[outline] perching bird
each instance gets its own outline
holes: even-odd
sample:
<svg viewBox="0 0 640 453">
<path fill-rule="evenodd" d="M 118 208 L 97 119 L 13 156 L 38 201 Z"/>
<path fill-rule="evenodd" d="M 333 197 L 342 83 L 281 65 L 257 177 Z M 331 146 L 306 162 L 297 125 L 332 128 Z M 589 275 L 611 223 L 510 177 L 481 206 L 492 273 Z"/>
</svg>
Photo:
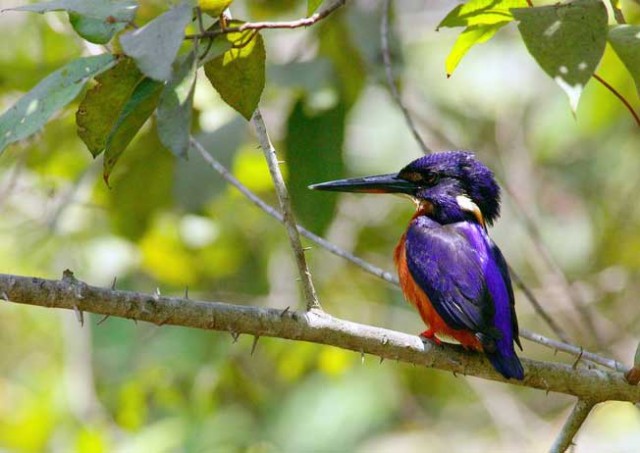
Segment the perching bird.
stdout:
<svg viewBox="0 0 640 453">
<path fill-rule="evenodd" d="M 311 189 L 331 191 L 377 193 L 397 193 L 409 195 L 416 203 L 417 209 L 395 250 L 395 260 L 402 290 L 405 296 L 417 309 L 428 329 L 420 335 L 440 344 L 440 336 L 452 337 L 467 348 L 484 352 L 495 369 L 506 378 L 524 379 L 524 371 L 514 349 L 514 341 L 521 348 L 514 305 L 514 295 L 507 265 L 501 252 L 488 235 L 487 229 L 499 216 L 500 190 L 490 170 L 471 153 L 452 151 L 424 156 L 408 164 L 400 173 L 339 180 L 312 185 Z"/>
</svg>

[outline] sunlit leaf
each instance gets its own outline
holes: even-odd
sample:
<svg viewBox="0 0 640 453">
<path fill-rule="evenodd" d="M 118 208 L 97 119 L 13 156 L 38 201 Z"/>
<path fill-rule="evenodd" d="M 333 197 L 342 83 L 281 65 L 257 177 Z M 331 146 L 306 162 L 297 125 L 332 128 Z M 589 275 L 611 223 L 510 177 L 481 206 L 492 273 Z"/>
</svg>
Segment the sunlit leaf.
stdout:
<svg viewBox="0 0 640 453">
<path fill-rule="evenodd" d="M 115 22 L 129 22 L 133 20 L 138 6 L 137 2 L 133 0 L 52 0 L 52 1 L 30 4 L 8 9 L 7 10 L 43 13 L 54 11 L 62 11 L 73 12 L 88 17 L 104 21 Z"/>
<path fill-rule="evenodd" d="M 160 97 L 157 112 L 157 129 L 160 140 L 175 156 L 186 157 L 188 148 L 192 114 L 193 99 L 196 77 L 197 64 L 195 52 L 191 52 L 178 66 L 172 78 L 165 86 Z"/>
<path fill-rule="evenodd" d="M 310 112 L 302 98 L 295 103 L 287 122 L 287 134 L 285 139 L 286 161 L 289 168 L 288 184 L 294 209 L 301 223 L 318 233 L 322 233 L 328 226 L 333 216 L 337 197 L 313 192 L 307 188 L 311 184 L 343 177 L 344 167 L 342 149 L 347 108 L 342 102 L 327 110 L 319 112 Z"/>
<path fill-rule="evenodd" d="M 73 12 L 69 12 L 69 21 L 76 32 L 82 37 L 88 41 L 98 44 L 107 44 L 115 34 L 125 28 L 126 24 L 123 22 L 111 22 L 81 15 Z"/>
<path fill-rule="evenodd" d="M 473 46 L 487 41 L 492 38 L 499 29 L 506 24 L 506 22 L 489 25 L 480 25 L 468 27 L 459 35 L 445 62 L 445 68 L 447 76 L 450 76 L 456 68 L 463 57 Z"/>
<path fill-rule="evenodd" d="M 156 18 L 141 28 L 125 34 L 120 38 L 120 43 L 124 52 L 135 60 L 141 71 L 150 78 L 161 81 L 167 81 L 171 76 L 172 64 L 184 38 L 184 29 L 192 18 L 192 7 L 188 4 L 181 4 Z"/>
<path fill-rule="evenodd" d="M 576 110 L 581 93 L 594 72 L 604 52 L 607 34 L 607 13 L 604 4 L 598 0 L 577 0 L 571 3 L 531 8 L 513 9 L 512 13 L 519 22 L 518 27 L 528 50 L 542 68 L 567 94 L 572 110 Z"/>
<path fill-rule="evenodd" d="M 481 25 L 505 24 L 513 20 L 513 16 L 509 9 L 528 6 L 526 0 L 472 0 L 466 3 L 458 5 L 452 9 L 442 21 L 438 24 L 437 29 L 444 27 L 467 27 Z"/>
<path fill-rule="evenodd" d="M 116 65 L 96 78 L 96 86 L 88 90 L 76 113 L 76 121 L 78 128 L 78 135 L 84 142 L 94 158 L 104 151 L 108 137 L 125 104 L 131 96 L 134 89 L 143 78 L 142 74 L 138 69 L 133 60 L 125 57 L 120 60 Z"/>
<path fill-rule="evenodd" d="M 258 105 L 265 83 L 265 48 L 261 35 L 250 30 L 243 32 L 227 33 L 226 38 L 234 47 L 204 65 L 206 76 L 225 102 L 249 120 Z"/>
<path fill-rule="evenodd" d="M 311 16 L 312 14 L 316 12 L 316 11 L 323 2 L 325 0 L 307 0 L 307 16 Z"/>
<path fill-rule="evenodd" d="M 609 31 L 608 38 L 609 42 L 618 56 L 632 76 L 634 80 L 637 89 L 640 93 L 640 25 L 618 25 L 612 27 Z"/>
<path fill-rule="evenodd" d="M 38 131 L 49 119 L 53 115 L 74 99 L 82 89 L 86 80 L 106 70 L 115 62 L 115 58 L 109 54 L 81 58 L 74 60 L 45 78 L 0 117 L 0 153 L 8 145 L 14 142 L 25 138 Z"/>
<path fill-rule="evenodd" d="M 103 174 L 104 180 L 108 183 L 109 176 L 118 160 L 133 138 L 155 109 L 163 84 L 152 80 L 146 77 L 137 85 L 128 101 L 127 101 L 117 119 L 114 126 L 107 139 L 103 167 L 104 165 Z"/>
</svg>

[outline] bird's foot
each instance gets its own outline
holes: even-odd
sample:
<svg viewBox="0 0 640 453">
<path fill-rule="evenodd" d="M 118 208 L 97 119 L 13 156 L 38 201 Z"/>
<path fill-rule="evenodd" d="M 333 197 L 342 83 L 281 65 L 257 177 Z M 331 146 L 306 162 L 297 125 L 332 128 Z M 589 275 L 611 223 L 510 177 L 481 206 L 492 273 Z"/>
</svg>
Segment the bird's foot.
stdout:
<svg viewBox="0 0 640 453">
<path fill-rule="evenodd" d="M 441 345 L 442 344 L 441 340 L 437 338 L 435 333 L 432 329 L 428 329 L 418 335 L 424 339 L 428 340 L 437 344 L 437 345 Z"/>
</svg>

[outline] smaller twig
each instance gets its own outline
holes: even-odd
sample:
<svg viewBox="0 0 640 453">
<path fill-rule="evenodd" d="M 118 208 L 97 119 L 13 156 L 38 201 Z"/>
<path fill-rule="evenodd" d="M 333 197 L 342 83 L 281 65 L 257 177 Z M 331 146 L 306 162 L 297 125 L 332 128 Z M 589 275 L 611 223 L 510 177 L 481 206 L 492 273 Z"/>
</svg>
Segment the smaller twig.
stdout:
<svg viewBox="0 0 640 453">
<path fill-rule="evenodd" d="M 258 107 L 253 115 L 252 120 L 271 175 L 279 202 L 281 212 L 283 216 L 283 220 L 296 261 L 308 310 L 321 308 L 307 264 L 305 255 L 302 246 L 294 216 L 292 210 L 288 191 L 278 164 L 276 151 L 271 142 L 264 121 Z"/>
<path fill-rule="evenodd" d="M 591 312 L 572 288 L 571 283 L 548 249 L 543 240 L 539 230 L 535 223 L 529 214 L 520 203 L 507 184 L 502 185 L 510 196 L 511 204 L 515 209 L 532 241 L 537 250 L 539 255 L 560 284 L 565 296 L 579 316 L 585 327 L 589 330 L 598 348 L 603 349 L 604 343 L 597 329 Z M 565 333 L 559 335 L 560 327 L 554 323 L 555 327 L 551 327 L 562 341 L 568 342 L 568 335 Z M 552 321 L 550 317 L 542 315 L 542 311 L 537 310 L 550 326 Z M 535 301 L 525 292 L 530 301 L 541 309 L 541 305 Z"/>
<path fill-rule="evenodd" d="M 331 14 L 346 3 L 346 0 L 337 0 L 324 9 L 308 17 L 290 21 L 276 21 L 248 22 L 236 27 L 229 27 L 206 31 L 196 34 L 189 34 L 185 35 L 185 39 L 192 39 L 208 37 L 214 37 L 223 34 L 241 32 L 248 30 L 277 29 L 291 29 L 307 27 L 313 25 Z"/>
<path fill-rule="evenodd" d="M 228 182 L 241 192 L 246 198 L 263 211 L 281 223 L 285 221 L 281 213 L 264 201 L 245 186 L 226 169 L 222 164 L 209 154 L 199 142 L 192 137 L 191 144 L 200 154 L 203 159 L 209 164 L 211 168 L 220 174 L 222 178 Z M 388 282 L 397 286 L 399 285 L 397 277 L 390 273 L 350 253 L 299 225 L 297 227 L 300 234 L 314 242 L 331 253 L 345 259 L 358 266 L 367 272 Z"/>
<path fill-rule="evenodd" d="M 624 97 L 624 96 L 606 81 L 601 77 L 594 72 L 593 77 L 612 93 L 615 96 L 619 99 L 628 110 L 632 116 L 639 127 L 640 127 L 640 117 L 631 105 Z"/>
<path fill-rule="evenodd" d="M 509 267 L 509 271 L 513 281 L 520 289 L 529 301 L 536 312 L 547 324 L 556 335 L 563 341 L 569 343 L 569 337 L 564 331 L 546 311 L 539 301 L 537 299 L 533 293 L 510 265 Z"/>
<path fill-rule="evenodd" d="M 616 2 L 612 0 L 608 0 L 611 7 L 615 21 L 619 24 L 625 24 L 627 23 L 622 11 L 616 4 Z"/>
<path fill-rule="evenodd" d="M 389 28 L 390 0 L 383 1 L 383 7 L 381 25 L 381 48 L 387 82 L 390 91 L 396 103 L 400 109 L 411 132 L 424 154 L 429 154 L 433 152 L 426 144 L 419 133 L 415 124 L 408 110 L 403 103 L 393 77 L 392 65 L 388 40 Z"/>
<path fill-rule="evenodd" d="M 556 439 L 550 449 L 550 453 L 564 453 L 573 443 L 573 439 L 589 414 L 595 403 L 590 401 L 580 399 L 578 400 Z"/>
<path fill-rule="evenodd" d="M 520 329 L 520 334 L 523 338 L 562 352 L 569 354 L 599 365 L 624 373 L 628 371 L 629 367 L 613 359 L 606 358 L 591 352 L 586 351 L 581 347 L 576 346 L 563 342 L 551 339 L 525 329 Z"/>
</svg>

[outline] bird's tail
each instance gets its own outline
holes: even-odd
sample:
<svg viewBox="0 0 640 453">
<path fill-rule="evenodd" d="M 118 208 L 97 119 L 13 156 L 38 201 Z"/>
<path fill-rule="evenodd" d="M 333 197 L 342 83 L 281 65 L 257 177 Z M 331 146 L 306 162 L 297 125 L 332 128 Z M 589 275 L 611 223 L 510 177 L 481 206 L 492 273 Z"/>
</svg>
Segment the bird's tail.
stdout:
<svg viewBox="0 0 640 453">
<path fill-rule="evenodd" d="M 507 379 L 512 379 L 523 380 L 524 376 L 524 371 L 521 363 L 514 350 L 507 355 L 504 355 L 498 351 L 494 353 L 488 353 L 486 354 L 489 361 L 496 370 Z"/>
<path fill-rule="evenodd" d="M 515 352 L 513 345 L 513 340 L 510 338 L 501 338 L 498 334 L 494 335 L 483 333 L 476 334 L 483 347 L 483 351 L 494 368 L 503 376 L 508 379 L 524 380 L 524 371 L 521 363 Z M 498 338 L 496 342 L 496 335 Z"/>
</svg>

